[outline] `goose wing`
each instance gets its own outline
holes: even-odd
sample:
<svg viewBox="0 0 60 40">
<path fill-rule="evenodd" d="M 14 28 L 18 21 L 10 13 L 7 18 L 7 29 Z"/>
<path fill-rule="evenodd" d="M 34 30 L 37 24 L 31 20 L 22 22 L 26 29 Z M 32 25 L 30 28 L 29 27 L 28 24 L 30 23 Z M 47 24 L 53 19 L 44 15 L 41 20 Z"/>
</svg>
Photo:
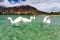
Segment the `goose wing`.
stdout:
<svg viewBox="0 0 60 40">
<path fill-rule="evenodd" d="M 14 21 L 15 23 L 21 21 L 22 17 L 17 17 Z"/>
</svg>

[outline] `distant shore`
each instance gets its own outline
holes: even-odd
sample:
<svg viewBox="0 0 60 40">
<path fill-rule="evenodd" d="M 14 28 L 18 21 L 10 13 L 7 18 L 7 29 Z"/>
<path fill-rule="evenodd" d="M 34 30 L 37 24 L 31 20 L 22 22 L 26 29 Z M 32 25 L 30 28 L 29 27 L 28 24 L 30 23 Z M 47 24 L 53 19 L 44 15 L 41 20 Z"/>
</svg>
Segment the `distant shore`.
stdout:
<svg viewBox="0 0 60 40">
<path fill-rule="evenodd" d="M 6 15 L 19 15 L 17 14 L 3 14 Z M 48 15 L 51 16 L 60 16 L 60 15 Z M 39 15 L 42 16 L 48 16 L 46 15 Z M 25 14 L 28 15 L 33 15 L 31 14 Z M 22 15 L 26 15 L 24 14 L 19 14 Z M 0 14 L 0 15 L 4 15 L 2 14 Z"/>
</svg>

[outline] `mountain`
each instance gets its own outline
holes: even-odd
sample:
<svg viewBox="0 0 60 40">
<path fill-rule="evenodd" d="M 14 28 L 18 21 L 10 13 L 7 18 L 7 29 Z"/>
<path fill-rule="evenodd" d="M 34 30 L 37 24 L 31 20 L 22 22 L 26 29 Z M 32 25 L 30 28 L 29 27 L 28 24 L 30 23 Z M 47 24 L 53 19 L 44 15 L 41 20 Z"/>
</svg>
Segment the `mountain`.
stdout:
<svg viewBox="0 0 60 40">
<path fill-rule="evenodd" d="M 0 14 L 34 14 L 32 15 L 37 14 L 49 14 L 49 13 L 37 10 L 37 9 L 31 6 L 27 5 L 23 5 L 21 6 L 9 7 L 8 8 L 4 7 L 1 7 L 0 5 Z"/>
</svg>

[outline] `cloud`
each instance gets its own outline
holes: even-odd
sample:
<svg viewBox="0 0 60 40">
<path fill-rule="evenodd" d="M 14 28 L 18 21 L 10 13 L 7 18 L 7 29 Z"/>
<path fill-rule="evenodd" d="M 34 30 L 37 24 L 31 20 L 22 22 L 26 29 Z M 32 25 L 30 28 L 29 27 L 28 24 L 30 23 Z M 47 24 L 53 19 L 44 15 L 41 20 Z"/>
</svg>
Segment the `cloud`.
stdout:
<svg viewBox="0 0 60 40">
<path fill-rule="evenodd" d="M 32 0 L 20 1 L 17 3 L 11 4 L 13 3 L 11 3 L 7 0 L 3 1 L 5 2 L 0 2 L 0 6 L 10 7 L 23 5 L 29 5 L 34 7 L 38 9 L 39 10 L 47 12 L 56 11 L 60 11 L 60 0 Z"/>
<path fill-rule="evenodd" d="M 0 0 L 0 2 L 3 2 L 5 0 Z"/>
</svg>

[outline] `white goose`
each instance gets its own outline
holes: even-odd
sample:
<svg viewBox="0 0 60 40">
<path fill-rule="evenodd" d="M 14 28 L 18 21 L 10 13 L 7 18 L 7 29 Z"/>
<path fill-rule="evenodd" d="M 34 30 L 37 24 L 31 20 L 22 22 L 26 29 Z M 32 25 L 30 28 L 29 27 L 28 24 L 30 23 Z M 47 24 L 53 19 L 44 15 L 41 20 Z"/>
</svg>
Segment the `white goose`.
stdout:
<svg viewBox="0 0 60 40">
<path fill-rule="evenodd" d="M 34 17 L 32 16 L 31 15 L 30 19 L 24 18 L 22 18 L 22 21 L 28 23 L 32 21 L 32 19 L 35 19 L 35 15 Z"/>
<path fill-rule="evenodd" d="M 50 17 L 49 16 L 45 16 L 43 20 L 44 23 L 49 23 L 47 24 L 51 23 Z"/>
<path fill-rule="evenodd" d="M 21 21 L 22 17 L 18 17 L 14 20 L 10 17 L 6 18 L 9 20 L 10 20 L 11 24 L 17 24 Z"/>
</svg>

